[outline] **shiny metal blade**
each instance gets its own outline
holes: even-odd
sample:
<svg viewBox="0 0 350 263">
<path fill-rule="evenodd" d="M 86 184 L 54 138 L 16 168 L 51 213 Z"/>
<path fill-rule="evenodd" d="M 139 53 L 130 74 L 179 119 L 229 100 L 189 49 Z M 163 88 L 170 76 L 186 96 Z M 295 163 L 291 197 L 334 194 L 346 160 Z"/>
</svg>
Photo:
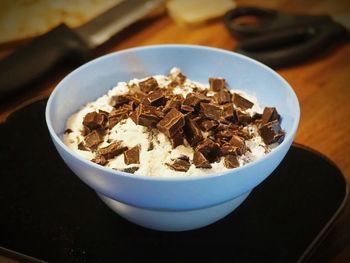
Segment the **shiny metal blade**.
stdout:
<svg viewBox="0 0 350 263">
<path fill-rule="evenodd" d="M 75 30 L 78 35 L 92 48 L 96 47 L 102 44 L 108 40 L 114 35 L 133 23 L 140 19 L 162 4 L 165 0 L 125 0 L 103 13 L 87 23 L 83 25 Z"/>
</svg>

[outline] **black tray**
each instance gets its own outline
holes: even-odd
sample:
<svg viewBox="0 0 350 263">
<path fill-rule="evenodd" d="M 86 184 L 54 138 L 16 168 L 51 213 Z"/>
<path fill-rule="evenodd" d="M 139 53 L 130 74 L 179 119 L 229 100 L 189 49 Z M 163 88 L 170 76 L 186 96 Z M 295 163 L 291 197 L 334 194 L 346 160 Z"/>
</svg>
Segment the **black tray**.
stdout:
<svg viewBox="0 0 350 263">
<path fill-rule="evenodd" d="M 198 230 L 176 233 L 152 231 L 135 225 L 123 219 L 106 207 L 93 191 L 78 179 L 65 165 L 58 155 L 49 137 L 44 118 L 45 101 L 40 101 L 18 111 L 0 126 L 0 163 L 1 167 L 0 184 L 0 253 L 16 257 L 24 261 L 37 261 L 21 254 L 51 262 L 127 262 L 141 260 L 149 262 L 160 261 L 172 261 L 183 262 L 204 259 L 217 262 L 293 262 L 304 261 L 325 234 L 345 203 L 347 191 L 346 183 L 339 169 L 322 155 L 299 145 L 293 145 L 286 157 L 276 171 L 256 189 L 242 205 L 227 217 L 214 224 Z"/>
</svg>

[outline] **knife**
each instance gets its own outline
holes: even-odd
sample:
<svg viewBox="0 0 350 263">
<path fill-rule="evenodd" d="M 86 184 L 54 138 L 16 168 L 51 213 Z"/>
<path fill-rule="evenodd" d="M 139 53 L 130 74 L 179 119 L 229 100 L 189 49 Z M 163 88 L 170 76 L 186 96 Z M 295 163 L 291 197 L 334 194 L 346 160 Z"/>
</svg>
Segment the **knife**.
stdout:
<svg viewBox="0 0 350 263">
<path fill-rule="evenodd" d="M 73 30 L 64 24 L 61 24 L 47 33 L 36 38 L 27 45 L 0 61 L 0 101 L 7 97 L 28 87 L 30 83 L 52 70 L 57 63 L 68 59 L 76 61 L 80 64 L 88 60 L 91 50 L 101 45 L 123 29 L 140 19 L 162 4 L 165 0 L 125 0 L 83 25 Z"/>
</svg>

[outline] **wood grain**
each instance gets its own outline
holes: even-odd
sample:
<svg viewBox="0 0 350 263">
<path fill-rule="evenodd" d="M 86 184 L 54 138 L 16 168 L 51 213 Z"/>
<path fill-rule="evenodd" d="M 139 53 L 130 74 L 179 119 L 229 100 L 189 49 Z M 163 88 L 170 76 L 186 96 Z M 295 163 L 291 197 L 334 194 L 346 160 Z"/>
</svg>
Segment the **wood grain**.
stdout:
<svg viewBox="0 0 350 263">
<path fill-rule="evenodd" d="M 348 39 L 334 43 L 334 47 L 323 52 L 319 56 L 299 65 L 277 70 L 293 87 L 299 99 L 301 107 L 301 120 L 295 141 L 320 151 L 338 165 L 349 183 L 350 180 L 350 45 Z M 165 14 L 158 17 L 147 20 L 130 27 L 94 53 L 95 56 L 131 47 L 155 44 L 171 43 L 196 44 L 209 46 L 232 50 L 238 41 L 231 37 L 220 20 L 214 21 L 208 24 L 192 28 L 184 28 L 177 25 Z M 350 262 L 350 205 L 347 205 L 341 217 L 315 254 L 311 262 L 330 262 L 335 263 Z M 285 0 L 257 1 L 252 0 L 246 1 L 235 1 L 240 5 L 252 5 L 273 8 L 289 12 L 309 14 L 328 14 L 350 13 L 350 5 L 348 0 L 332 1 L 318 1 L 314 0 L 304 1 L 289 1 Z M 30 89 L 16 97 L 1 103 L 0 108 L 0 122 L 5 120 L 8 115 L 15 110 L 40 98 L 47 97 L 59 80 L 74 67 L 68 65 L 61 65 L 59 69 Z"/>
</svg>

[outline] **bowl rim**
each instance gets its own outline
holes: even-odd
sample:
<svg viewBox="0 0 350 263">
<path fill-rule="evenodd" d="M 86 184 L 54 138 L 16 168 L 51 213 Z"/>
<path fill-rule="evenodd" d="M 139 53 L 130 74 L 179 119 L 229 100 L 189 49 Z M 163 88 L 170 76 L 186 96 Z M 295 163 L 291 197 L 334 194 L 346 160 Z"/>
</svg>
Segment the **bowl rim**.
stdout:
<svg viewBox="0 0 350 263">
<path fill-rule="evenodd" d="M 207 180 L 211 178 L 226 176 L 243 171 L 276 155 L 291 141 L 292 142 L 298 127 L 300 119 L 300 106 L 299 101 L 293 89 L 285 79 L 274 70 L 262 63 L 246 56 L 235 52 L 219 48 L 198 45 L 186 44 L 159 44 L 157 45 L 149 45 L 125 49 L 107 54 L 96 58 L 82 65 L 71 72 L 62 79 L 56 86 L 48 99 L 45 111 L 45 118 L 48 129 L 52 138 L 56 144 L 73 158 L 78 160 L 83 163 L 111 176 L 121 176 L 136 180 L 153 181 L 176 181 Z M 236 168 L 226 171 L 212 173 L 201 175 L 195 175 L 187 176 L 179 175 L 167 176 L 145 175 L 136 175 L 102 166 L 92 162 L 84 158 L 77 153 L 71 150 L 60 138 L 55 132 L 50 118 L 50 114 L 52 106 L 52 102 L 59 90 L 63 88 L 68 81 L 77 73 L 81 71 L 95 63 L 99 62 L 121 54 L 137 51 L 157 49 L 173 49 L 175 48 L 196 49 L 198 50 L 219 52 L 231 56 L 237 56 L 252 63 L 256 64 L 277 77 L 285 86 L 289 90 L 293 100 L 295 103 L 295 120 L 293 123 L 289 133 L 287 133 L 282 143 L 280 144 L 268 154 L 257 160 Z"/>
</svg>

